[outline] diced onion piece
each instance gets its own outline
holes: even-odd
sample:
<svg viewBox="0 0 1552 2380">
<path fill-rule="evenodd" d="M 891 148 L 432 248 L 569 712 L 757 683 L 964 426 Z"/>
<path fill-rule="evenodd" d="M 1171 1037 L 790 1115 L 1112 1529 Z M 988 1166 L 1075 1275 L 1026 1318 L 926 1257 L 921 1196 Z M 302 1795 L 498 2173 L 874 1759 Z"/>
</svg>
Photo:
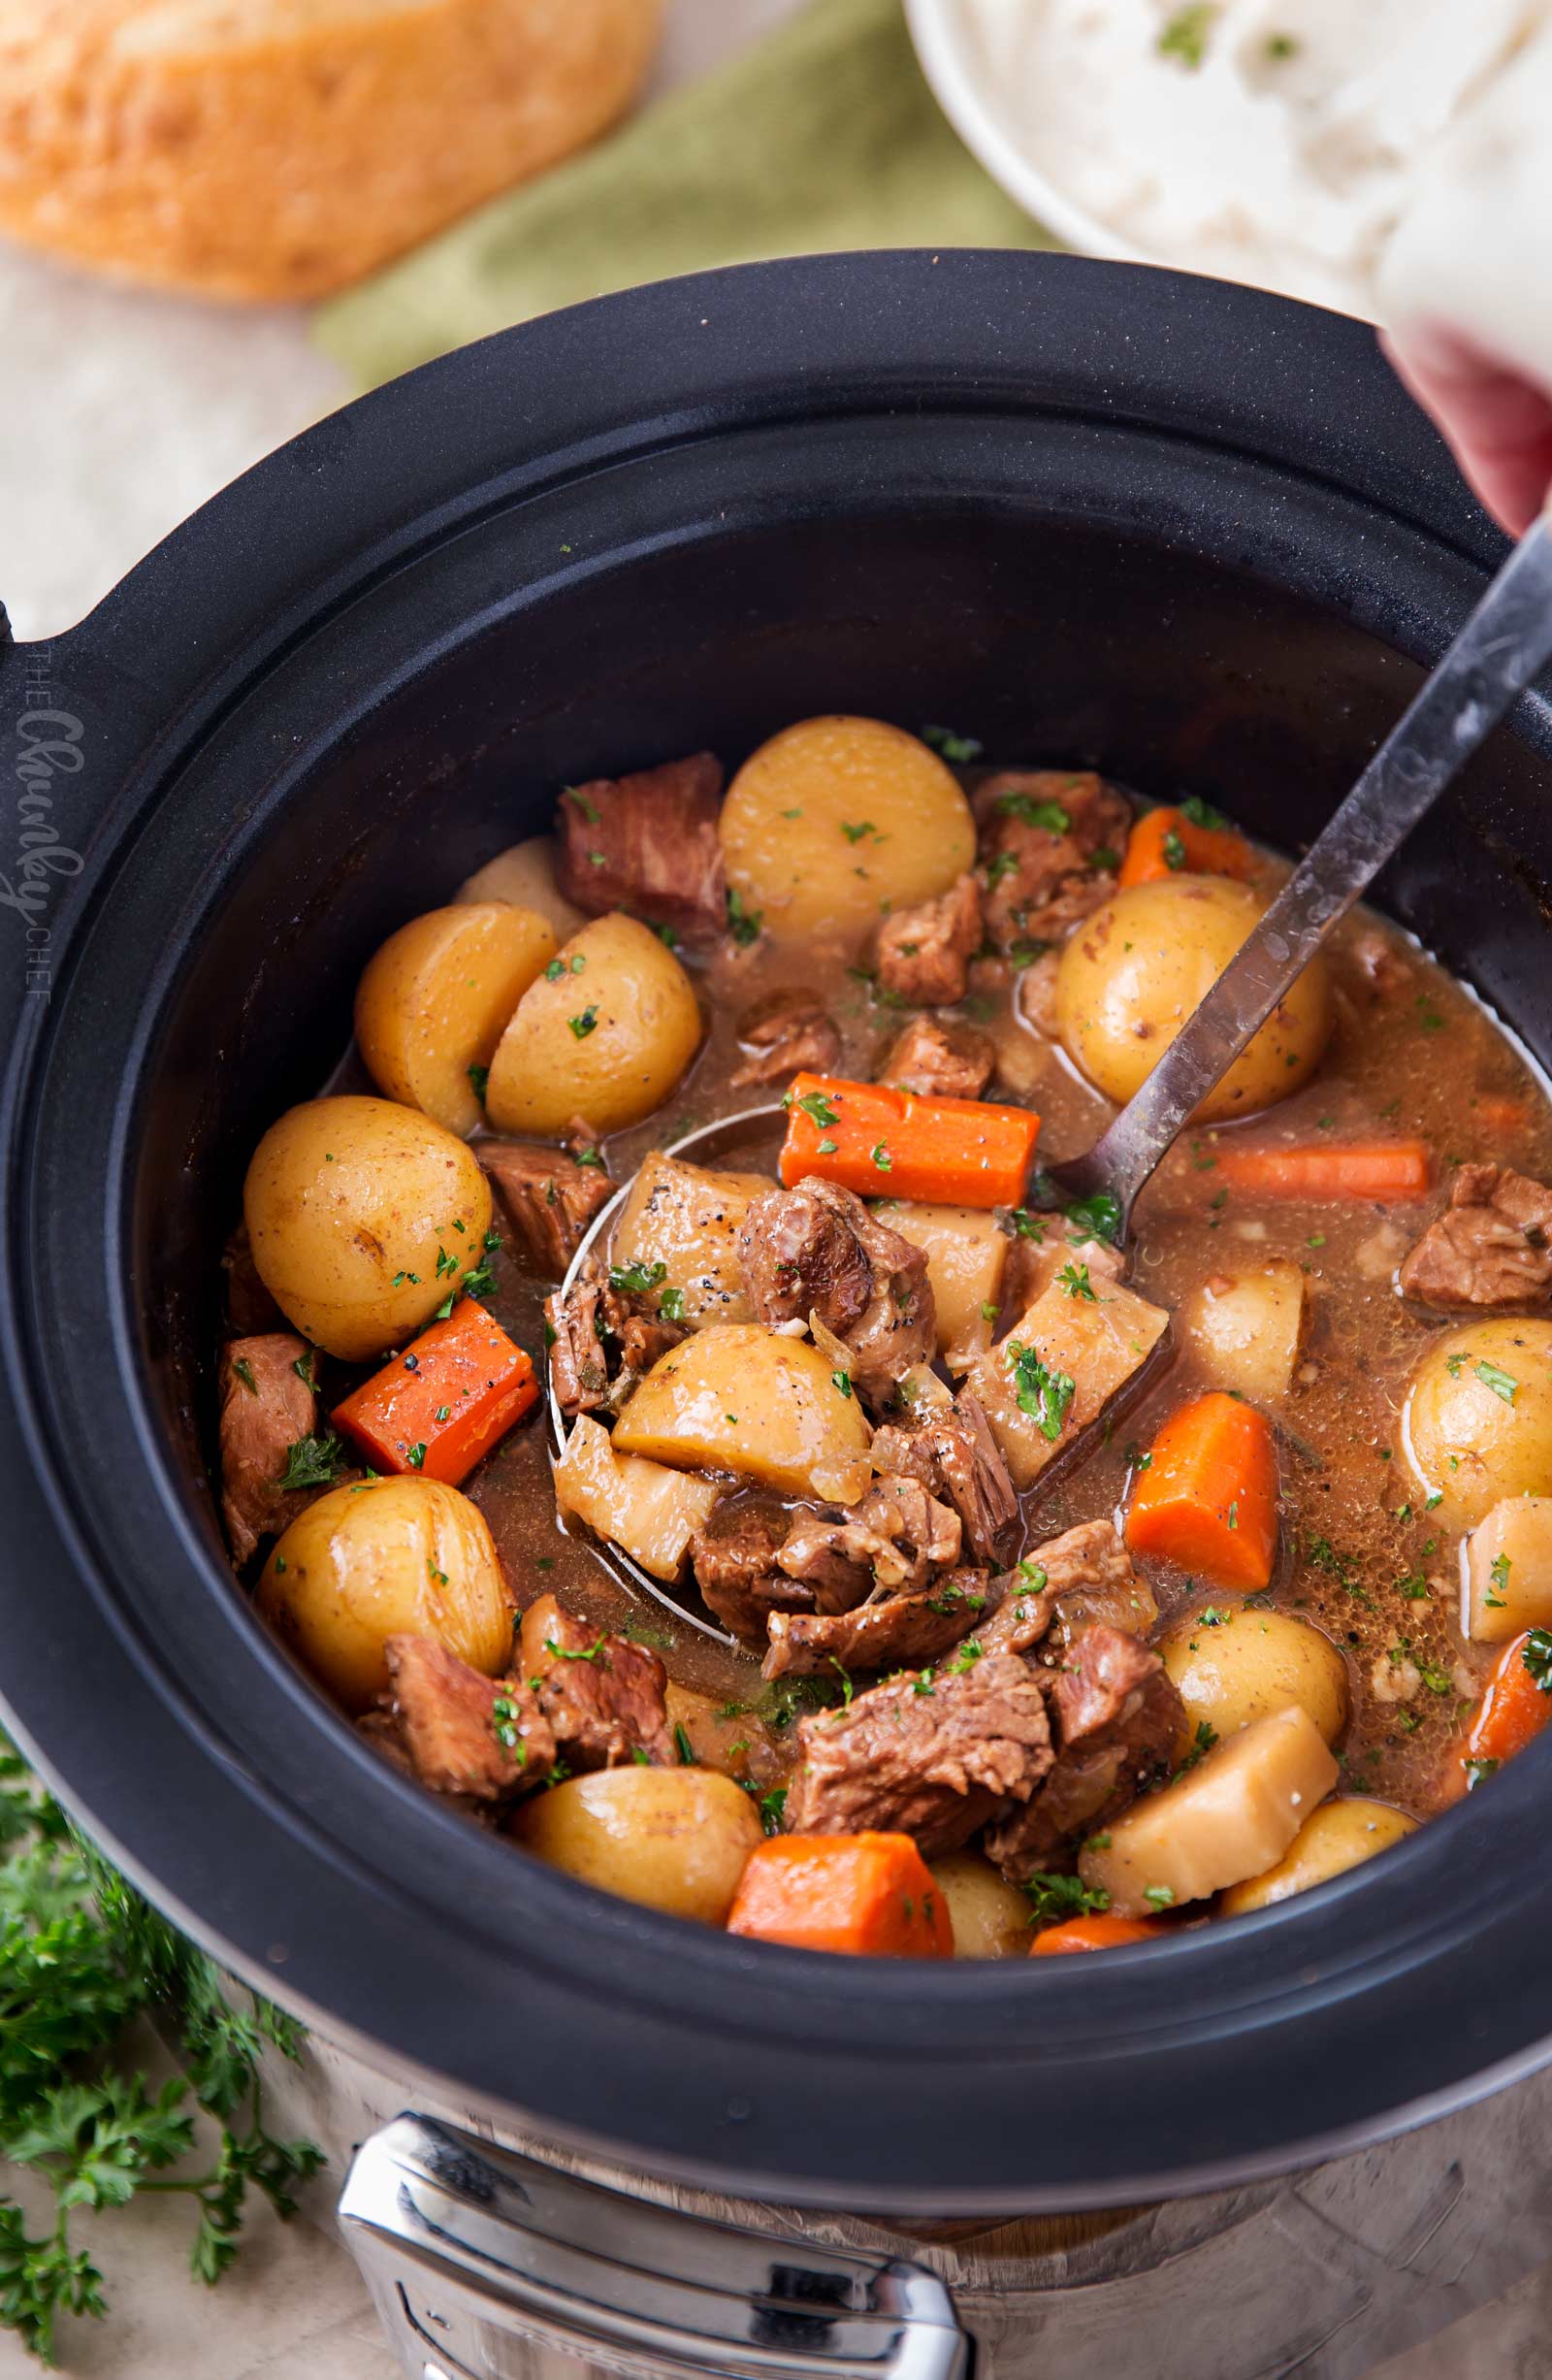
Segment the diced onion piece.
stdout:
<svg viewBox="0 0 1552 2380">
<path fill-rule="evenodd" d="M 721 1492 L 716 1485 L 638 1456 L 617 1453 L 605 1429 L 590 1416 L 577 1418 L 555 1472 L 556 1494 L 562 1509 L 581 1518 L 599 1535 L 615 1543 L 655 1577 L 670 1582 L 680 1577 L 691 1536 L 705 1523 Z"/>
</svg>

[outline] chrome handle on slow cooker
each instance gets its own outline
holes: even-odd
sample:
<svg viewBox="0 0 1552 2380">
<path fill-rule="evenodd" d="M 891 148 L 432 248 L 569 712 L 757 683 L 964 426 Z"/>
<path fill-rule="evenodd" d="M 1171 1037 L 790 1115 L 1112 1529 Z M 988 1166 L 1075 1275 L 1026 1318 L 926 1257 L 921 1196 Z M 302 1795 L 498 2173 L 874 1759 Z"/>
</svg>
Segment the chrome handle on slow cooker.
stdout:
<svg viewBox="0 0 1552 2380">
<path fill-rule="evenodd" d="M 368 2140 L 356 2154 L 339 2205 L 341 2225 L 406 2371 L 415 2380 L 530 2380 L 541 2373 L 603 2371 L 662 2380 L 706 2380 L 733 2373 L 768 2380 L 968 2380 L 971 2349 L 945 2283 L 924 2268 L 881 2255 L 825 2247 L 709 2222 L 602 2188 L 434 2120 L 406 2113 Z"/>
</svg>

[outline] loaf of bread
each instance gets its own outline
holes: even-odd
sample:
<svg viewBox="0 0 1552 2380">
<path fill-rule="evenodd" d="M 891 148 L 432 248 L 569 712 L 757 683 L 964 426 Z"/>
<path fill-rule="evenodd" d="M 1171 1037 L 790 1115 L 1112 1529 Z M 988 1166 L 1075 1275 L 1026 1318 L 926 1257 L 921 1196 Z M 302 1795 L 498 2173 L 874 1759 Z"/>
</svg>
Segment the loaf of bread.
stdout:
<svg viewBox="0 0 1552 2380">
<path fill-rule="evenodd" d="M 652 55 L 663 0 L 0 0 L 0 234 L 130 280 L 241 300 L 307 299 L 342 287 L 501 189 L 548 166 L 602 130 L 629 102 Z"/>
</svg>

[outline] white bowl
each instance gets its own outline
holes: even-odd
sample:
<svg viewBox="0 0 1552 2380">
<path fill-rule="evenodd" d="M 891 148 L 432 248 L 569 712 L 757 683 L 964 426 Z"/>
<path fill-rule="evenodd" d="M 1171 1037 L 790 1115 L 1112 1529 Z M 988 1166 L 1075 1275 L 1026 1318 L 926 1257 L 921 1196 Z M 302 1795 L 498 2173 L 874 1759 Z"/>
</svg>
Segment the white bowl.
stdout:
<svg viewBox="0 0 1552 2380">
<path fill-rule="evenodd" d="M 1169 260 L 1145 252 L 1073 201 L 1044 174 L 1013 137 L 986 91 L 986 71 L 959 0 L 904 0 L 905 15 L 918 58 L 929 86 L 960 140 L 1013 200 L 1067 246 L 1084 254 L 1123 261 L 1159 264 Z"/>
</svg>

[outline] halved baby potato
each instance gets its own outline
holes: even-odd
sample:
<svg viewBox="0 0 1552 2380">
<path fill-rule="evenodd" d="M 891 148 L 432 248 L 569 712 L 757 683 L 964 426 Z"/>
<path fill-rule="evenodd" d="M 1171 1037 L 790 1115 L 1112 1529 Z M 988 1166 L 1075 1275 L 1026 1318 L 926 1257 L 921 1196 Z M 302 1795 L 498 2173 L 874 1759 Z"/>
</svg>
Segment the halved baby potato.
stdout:
<svg viewBox="0 0 1552 2380">
<path fill-rule="evenodd" d="M 355 1034 L 364 1061 L 381 1092 L 467 1137 L 477 1125 L 483 1113 L 469 1069 L 486 1068 L 520 999 L 557 950 L 557 937 L 548 920 L 534 910 L 495 901 L 436 909 L 410 921 L 384 942 L 363 972 L 355 1002 Z"/>
<path fill-rule="evenodd" d="M 1257 1265 L 1224 1269 L 1192 1289 L 1177 1312 L 1177 1323 L 1202 1376 L 1213 1386 L 1274 1407 L 1291 1387 L 1304 1324 L 1305 1291 L 1303 1273 L 1291 1259 L 1275 1256 Z"/>
<path fill-rule="evenodd" d="M 1339 1647 L 1308 1621 L 1274 1611 L 1215 1602 L 1176 1619 L 1156 1646 L 1186 1709 L 1187 1740 L 1204 1721 L 1219 1739 L 1228 1738 L 1251 1721 L 1292 1705 L 1305 1710 L 1328 1744 L 1335 1742 L 1347 1722 L 1349 1695 L 1346 1667 Z"/>
<path fill-rule="evenodd" d="M 956 1205 L 903 1200 L 884 1203 L 878 1210 L 892 1229 L 924 1252 L 935 1303 L 938 1351 L 953 1371 L 962 1374 L 989 1348 L 1010 1244 L 991 1212 Z"/>
<path fill-rule="evenodd" d="M 1218 1907 L 1225 1916 L 1247 1913 L 1308 1890 L 1354 1867 L 1416 1831 L 1417 1821 L 1389 1806 L 1362 1796 L 1346 1796 L 1324 1803 L 1310 1814 L 1281 1860 L 1272 1868 L 1225 1892 Z"/>
<path fill-rule="evenodd" d="M 555 838 L 550 833 L 531 837 L 497 854 L 462 885 L 455 897 L 459 904 L 502 901 L 541 914 L 553 928 L 557 943 L 569 939 L 587 923 L 587 917 L 561 894 L 555 876 Z"/>
<path fill-rule="evenodd" d="M 757 1324 L 714 1324 L 696 1332 L 663 1356 L 630 1398 L 612 1435 L 615 1451 L 682 1468 L 739 1473 L 787 1494 L 847 1504 L 857 1501 L 869 1485 L 871 1431 L 856 1395 L 838 1386 L 830 1361 L 811 1342 L 775 1335 Z"/>
<path fill-rule="evenodd" d="M 700 1043 L 702 1018 L 689 975 L 663 940 L 635 919 L 616 912 L 590 922 L 556 954 L 520 1000 L 491 1060 L 485 1109 L 496 1129 L 519 1136 L 559 1136 L 580 1116 L 600 1135 L 626 1128 L 650 1115 L 677 1085 Z"/>
<path fill-rule="evenodd" d="M 1081 926 L 1063 950 L 1056 985 L 1056 1008 L 1062 1041 L 1074 1061 L 1093 1085 L 1119 1105 L 1131 1098 L 1269 906 L 1266 897 L 1228 879 L 1183 873 L 1121 890 Z M 1251 1114 L 1288 1095 L 1313 1073 L 1330 1036 L 1332 1008 L 1327 971 L 1318 957 L 1309 964 L 1224 1079 L 1195 1111 L 1201 1121 Z"/>
<path fill-rule="evenodd" d="M 243 1183 L 243 1207 L 255 1266 L 264 1285 L 294 1327 L 329 1353 L 351 1361 L 369 1358 L 411 1338 L 432 1317 L 464 1272 L 479 1265 L 492 1215 L 490 1185 L 467 1144 L 430 1118 L 393 1100 L 342 1094 L 303 1103 L 282 1115 L 263 1136 Z"/>
<path fill-rule="evenodd" d="M 828 714 L 797 723 L 769 739 L 745 762 L 727 792 L 719 826 L 729 890 L 778 942 L 836 935 L 855 942 L 876 928 L 885 913 L 945 891 L 975 862 L 976 831 L 969 804 L 948 766 L 918 737 L 876 719 Z"/>
<path fill-rule="evenodd" d="M 1531 1628 L 1552 1628 L 1552 1495 L 1526 1495 L 1503 1499 L 1493 1507 L 1471 1537 L 1467 1549 L 1467 1634 L 1477 1643 L 1500 1643 Z"/>
<path fill-rule="evenodd" d="M 955 1956 L 961 1958 L 1002 1958 L 1027 1955 L 1031 1941 L 1031 1904 L 978 1851 L 962 1850 L 928 1862 L 930 1873 L 942 1894 L 952 1921 Z"/>
<path fill-rule="evenodd" d="M 524 1802 L 513 1822 L 512 1833 L 532 1853 L 595 1887 L 657 1910 L 715 1927 L 725 1925 L 747 1859 L 764 1836 L 752 1797 L 724 1775 L 703 1767 L 663 1768 L 630 1766 L 573 1777 Z"/>
<path fill-rule="evenodd" d="M 463 1492 L 442 1483 L 406 1475 L 339 1486 L 322 1495 L 292 1521 L 271 1552 L 255 1592 L 258 1612 L 352 1715 L 361 1713 L 389 1683 L 384 1644 L 397 1633 L 431 1637 L 485 1676 L 501 1675 L 513 1649 L 513 1610 L 491 1533 L 482 1514 Z"/>
<path fill-rule="evenodd" d="M 1448 1331 L 1433 1341 L 1417 1367 L 1404 1413 L 1404 1449 L 1421 1484 L 1439 1498 L 1439 1516 L 1446 1527 L 1462 1530 L 1477 1526 L 1500 1499 L 1552 1495 L 1552 1320 L 1489 1318 Z"/>
</svg>

